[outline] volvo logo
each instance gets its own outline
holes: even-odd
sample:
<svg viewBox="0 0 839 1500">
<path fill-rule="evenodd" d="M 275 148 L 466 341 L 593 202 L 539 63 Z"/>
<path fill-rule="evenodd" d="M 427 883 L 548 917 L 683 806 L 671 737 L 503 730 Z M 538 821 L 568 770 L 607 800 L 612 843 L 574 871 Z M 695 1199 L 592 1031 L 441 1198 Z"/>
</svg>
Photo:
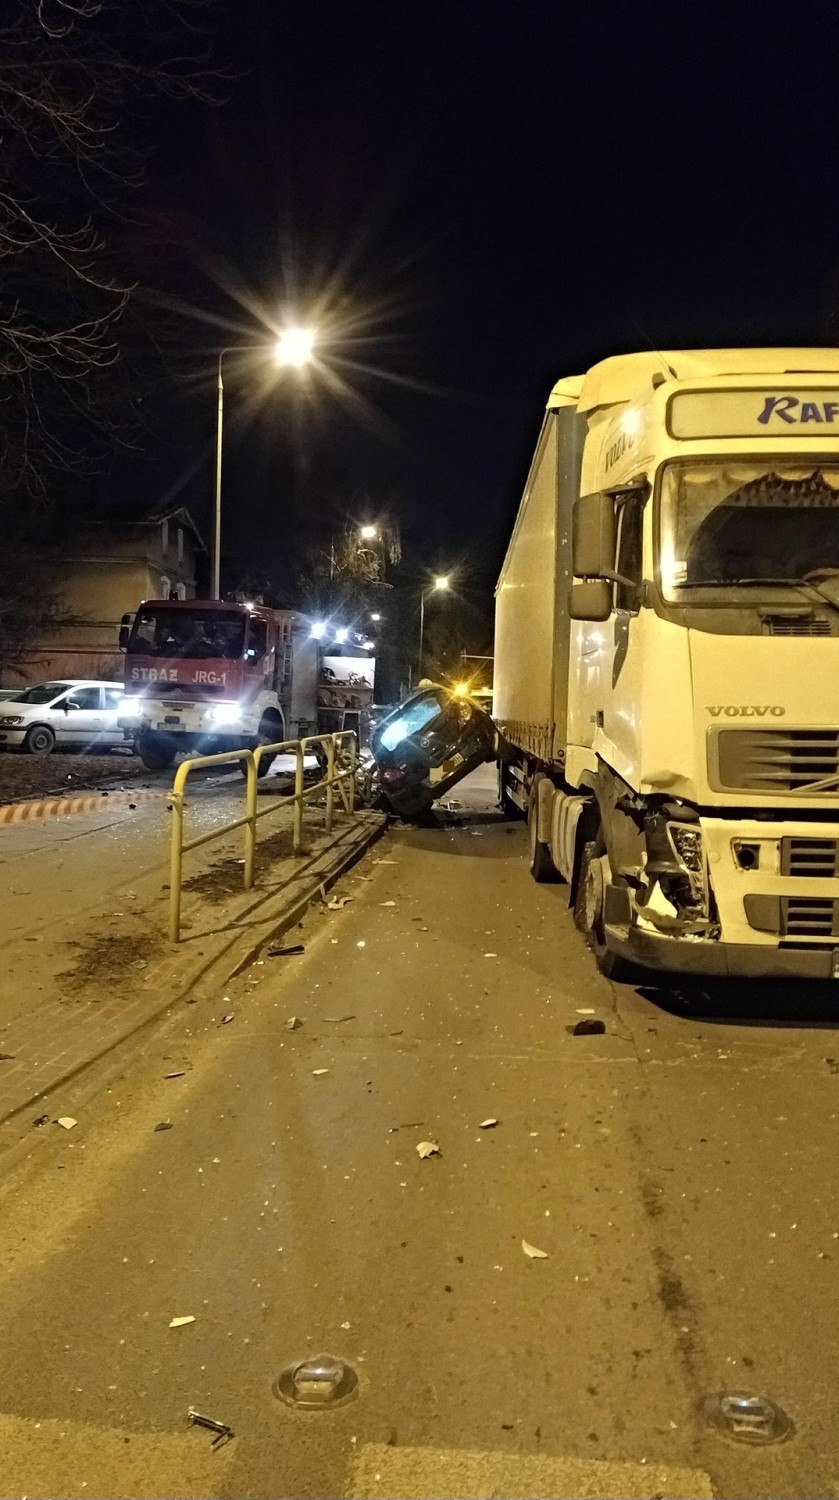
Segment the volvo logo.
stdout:
<svg viewBox="0 0 839 1500">
<path fill-rule="evenodd" d="M 756 717 L 760 718 L 768 716 L 780 717 L 785 715 L 785 707 L 778 705 L 721 705 L 719 706 L 707 706 L 707 710 L 714 719 L 721 716 L 732 717 Z"/>
</svg>

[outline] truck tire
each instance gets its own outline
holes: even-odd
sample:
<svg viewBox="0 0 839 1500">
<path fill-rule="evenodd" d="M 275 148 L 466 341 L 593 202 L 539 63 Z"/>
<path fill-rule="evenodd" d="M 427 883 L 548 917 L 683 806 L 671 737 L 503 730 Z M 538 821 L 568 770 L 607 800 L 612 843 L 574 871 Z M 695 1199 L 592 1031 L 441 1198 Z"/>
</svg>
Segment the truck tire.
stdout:
<svg viewBox="0 0 839 1500">
<path fill-rule="evenodd" d="M 584 845 L 574 907 L 574 923 L 584 935 L 593 954 L 598 970 L 608 979 L 618 982 L 637 982 L 640 976 L 638 968 L 607 947 L 603 921 L 604 875 L 606 857 L 599 840 L 591 840 Z"/>
<path fill-rule="evenodd" d="M 24 739 L 23 748 L 26 753 L 41 756 L 50 755 L 55 746 L 56 737 L 52 729 L 47 725 L 34 725 L 28 731 Z"/>
<path fill-rule="evenodd" d="M 257 746 L 283 742 L 285 735 L 285 726 L 279 714 L 269 712 L 264 714 L 260 724 Z M 261 755 L 259 762 L 259 778 L 266 775 L 275 758 L 275 755 Z M 247 776 L 246 762 L 239 761 L 239 768 L 243 776 Z"/>
<path fill-rule="evenodd" d="M 166 771 L 175 759 L 176 747 L 163 737 L 147 733 L 140 735 L 136 742 L 135 749 L 145 767 L 153 771 Z"/>
<path fill-rule="evenodd" d="M 528 815 L 529 867 L 532 876 L 537 883 L 556 883 L 562 878 L 553 861 L 550 847 L 538 838 L 538 782 L 534 782 L 529 802 Z"/>
</svg>

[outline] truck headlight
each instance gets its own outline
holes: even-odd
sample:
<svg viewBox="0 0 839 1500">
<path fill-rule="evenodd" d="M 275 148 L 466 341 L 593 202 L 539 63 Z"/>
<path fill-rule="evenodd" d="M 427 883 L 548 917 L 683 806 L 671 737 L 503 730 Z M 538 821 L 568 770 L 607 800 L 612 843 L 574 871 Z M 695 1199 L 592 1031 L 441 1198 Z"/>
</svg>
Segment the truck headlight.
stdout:
<svg viewBox="0 0 839 1500">
<path fill-rule="evenodd" d="M 698 899 L 705 896 L 705 861 L 701 828 L 693 824 L 682 824 L 675 822 L 667 822 L 667 835 L 677 860 L 689 880 L 691 889 Z"/>
<path fill-rule="evenodd" d="M 141 699 L 137 696 L 123 696 L 118 709 L 119 716 L 134 717 L 139 717 L 141 710 Z"/>
<path fill-rule="evenodd" d="M 225 724 L 239 721 L 241 717 L 241 708 L 239 702 L 228 702 L 213 704 L 209 711 L 209 716 L 214 723 Z"/>
</svg>

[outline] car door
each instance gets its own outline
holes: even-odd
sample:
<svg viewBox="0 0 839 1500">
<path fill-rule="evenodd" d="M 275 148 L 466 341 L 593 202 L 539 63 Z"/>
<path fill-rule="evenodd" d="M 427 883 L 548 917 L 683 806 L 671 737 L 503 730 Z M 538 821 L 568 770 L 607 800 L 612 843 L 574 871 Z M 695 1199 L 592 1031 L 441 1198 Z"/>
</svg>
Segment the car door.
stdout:
<svg viewBox="0 0 839 1500">
<path fill-rule="evenodd" d="M 95 686 L 83 686 L 70 689 L 61 700 L 54 704 L 51 716 L 59 742 L 81 749 L 97 741 L 103 729 L 104 718 L 101 687 Z"/>
</svg>

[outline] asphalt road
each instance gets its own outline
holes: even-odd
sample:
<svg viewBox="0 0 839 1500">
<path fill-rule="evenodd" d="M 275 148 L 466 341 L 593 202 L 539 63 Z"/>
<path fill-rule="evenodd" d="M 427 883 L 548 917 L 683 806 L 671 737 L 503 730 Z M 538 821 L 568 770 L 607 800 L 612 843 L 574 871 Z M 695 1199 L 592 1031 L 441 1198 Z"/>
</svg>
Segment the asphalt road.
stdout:
<svg viewBox="0 0 839 1500">
<path fill-rule="evenodd" d="M 461 826 L 392 831 L 338 888 L 352 904 L 310 916 L 300 934 L 305 954 L 263 961 L 216 1001 L 187 1007 L 110 1088 L 76 1107 L 76 1127 L 33 1130 L 31 1156 L 6 1173 L 0 1189 L 0 1490 L 3 1495 L 257 1496 L 500 1495 L 835 1496 L 839 1463 L 835 1409 L 839 1215 L 835 1187 L 839 1002 L 821 989 L 643 993 L 599 979 L 573 928 L 562 887 L 535 887 L 526 870 L 523 829 L 498 819 L 487 774 L 472 780 Z M 295 1412 L 276 1399 L 271 1385 L 285 1364 L 325 1350 L 351 1361 L 360 1379 L 358 1399 L 337 1411 Z M 788 1441 L 761 1449 L 732 1443 L 705 1421 L 702 1399 L 719 1390 L 749 1390 L 777 1401 L 795 1424 Z M 186 1424 L 190 1405 L 233 1426 L 236 1438 L 214 1452 L 210 1433 Z M 605 1035 L 573 1036 L 570 1029 L 588 1009 L 606 1024 Z M 440 1151 L 422 1160 L 416 1146 L 431 1141 Z"/>
</svg>

